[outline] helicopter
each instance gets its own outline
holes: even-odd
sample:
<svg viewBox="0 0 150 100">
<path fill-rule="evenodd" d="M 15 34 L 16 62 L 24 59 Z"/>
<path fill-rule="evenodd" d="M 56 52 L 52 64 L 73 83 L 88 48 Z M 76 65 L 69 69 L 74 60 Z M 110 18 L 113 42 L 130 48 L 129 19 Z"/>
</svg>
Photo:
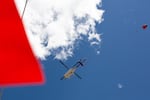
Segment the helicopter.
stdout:
<svg viewBox="0 0 150 100">
<path fill-rule="evenodd" d="M 78 61 L 70 68 L 60 60 L 59 61 L 67 70 L 67 72 L 63 75 L 64 76 L 59 79 L 62 80 L 70 78 L 73 74 L 74 75 L 76 76 L 80 79 L 82 79 L 82 77 L 78 75 L 75 71 L 80 67 L 83 67 L 86 60 L 87 59 L 81 59 Z"/>
</svg>

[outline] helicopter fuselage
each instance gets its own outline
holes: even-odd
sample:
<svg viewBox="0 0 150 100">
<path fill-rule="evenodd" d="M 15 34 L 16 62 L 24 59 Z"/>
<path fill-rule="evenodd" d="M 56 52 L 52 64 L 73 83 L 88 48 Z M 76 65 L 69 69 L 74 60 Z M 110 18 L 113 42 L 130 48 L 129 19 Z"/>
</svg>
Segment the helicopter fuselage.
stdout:
<svg viewBox="0 0 150 100">
<path fill-rule="evenodd" d="M 67 78 L 69 78 L 73 75 L 77 68 L 70 68 L 64 75 L 65 80 Z"/>
</svg>

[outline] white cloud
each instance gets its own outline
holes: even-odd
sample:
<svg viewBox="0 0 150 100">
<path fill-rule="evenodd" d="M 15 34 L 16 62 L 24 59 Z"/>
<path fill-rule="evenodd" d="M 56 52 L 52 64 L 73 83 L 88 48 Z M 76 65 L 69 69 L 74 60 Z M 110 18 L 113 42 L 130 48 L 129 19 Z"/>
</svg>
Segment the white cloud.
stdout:
<svg viewBox="0 0 150 100">
<path fill-rule="evenodd" d="M 42 59 L 46 59 L 46 56 L 52 55 L 57 59 L 68 59 L 66 58 L 73 55 L 73 51 L 74 45 L 82 36 L 87 36 L 88 39 L 91 44 L 98 45 L 101 39 L 100 38 L 100 34 L 97 33 L 95 29 L 96 22 L 100 23 L 102 20 L 103 10 L 97 8 L 98 4 L 99 6 L 101 2 L 101 0 L 29 0 L 24 16 L 23 20 L 27 34 L 27 35 L 32 46 L 32 48 L 36 56 Z M 25 2 L 25 0 L 15 0 L 16 3 L 21 16 Z"/>
<path fill-rule="evenodd" d="M 91 35 L 90 33 L 88 39 L 90 40 L 97 39 L 95 40 L 100 41 L 100 34 L 95 33 L 91 33 Z"/>
<path fill-rule="evenodd" d="M 120 83 L 118 83 L 118 87 L 119 89 L 123 88 L 123 85 Z"/>
</svg>

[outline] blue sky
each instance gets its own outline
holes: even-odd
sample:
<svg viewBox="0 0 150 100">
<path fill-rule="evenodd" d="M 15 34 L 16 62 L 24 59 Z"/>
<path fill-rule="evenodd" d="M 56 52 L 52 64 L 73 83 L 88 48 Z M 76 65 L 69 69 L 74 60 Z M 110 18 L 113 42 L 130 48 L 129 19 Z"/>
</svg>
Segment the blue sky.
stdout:
<svg viewBox="0 0 150 100">
<path fill-rule="evenodd" d="M 4 89 L 3 100 L 143 100 L 149 100 L 150 98 L 149 91 L 150 93 L 150 82 L 149 78 L 150 74 L 150 60 L 149 62 L 150 56 L 150 31 L 149 27 L 145 30 L 141 29 L 142 24 L 150 24 L 150 12 L 149 14 L 150 5 L 149 7 L 150 1 L 148 0 L 123 0 L 107 1 L 103 0 L 102 4 L 102 8 L 105 12 L 103 16 L 104 20 L 101 24 L 96 26 L 97 31 L 103 34 L 101 38 L 102 40 L 100 49 L 100 53 L 101 54 L 97 55 L 95 49 L 89 45 L 88 41 L 81 41 L 74 51 L 74 55 L 64 62 L 69 66 L 73 65 L 78 59 L 82 58 L 86 58 L 87 62 L 83 68 L 79 68 L 77 71 L 78 74 L 84 78 L 80 80 L 74 76 L 70 79 L 61 81 L 60 78 L 65 73 L 66 69 L 56 60 L 54 60 L 52 56 L 48 57 L 46 61 L 42 61 L 44 68 L 46 79 L 46 84 L 42 86 L 15 87 Z M 120 84 L 124 87 L 118 88 L 118 84 Z"/>
</svg>

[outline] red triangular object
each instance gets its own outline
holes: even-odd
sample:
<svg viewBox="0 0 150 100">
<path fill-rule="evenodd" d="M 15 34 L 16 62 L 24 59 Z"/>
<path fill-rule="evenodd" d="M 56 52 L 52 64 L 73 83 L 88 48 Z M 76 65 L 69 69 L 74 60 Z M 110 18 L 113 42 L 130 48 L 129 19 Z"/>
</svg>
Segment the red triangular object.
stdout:
<svg viewBox="0 0 150 100">
<path fill-rule="evenodd" d="M 20 18 L 16 8 L 15 4 L 13 0 L 0 0 L 0 86 L 5 86 L 24 85 L 28 85 L 39 84 L 44 83 L 44 79 L 39 62 L 37 60 L 34 56 L 32 52 L 31 48 L 28 41 L 24 30 L 23 25 Z"/>
<path fill-rule="evenodd" d="M 144 29 L 145 29 L 149 26 L 146 24 L 145 24 L 141 27 Z"/>
</svg>

